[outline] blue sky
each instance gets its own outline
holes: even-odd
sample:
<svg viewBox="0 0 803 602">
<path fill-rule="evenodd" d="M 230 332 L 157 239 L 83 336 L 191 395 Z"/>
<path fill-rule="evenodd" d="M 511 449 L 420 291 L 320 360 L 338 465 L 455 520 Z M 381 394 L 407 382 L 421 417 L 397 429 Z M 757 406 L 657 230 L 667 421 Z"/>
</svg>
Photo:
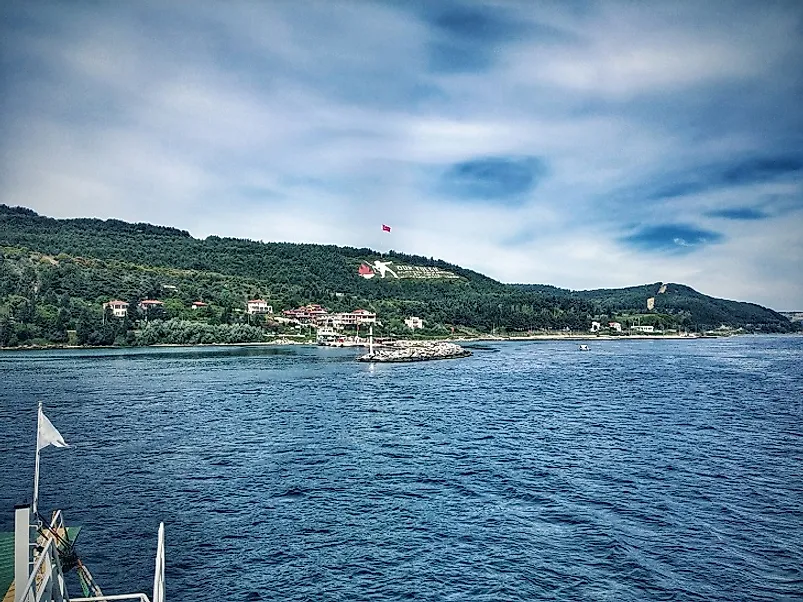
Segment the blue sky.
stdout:
<svg viewBox="0 0 803 602">
<path fill-rule="evenodd" d="M 658 281 L 684 282 L 708 294 L 760 303 L 781 310 L 803 309 L 803 7 L 801 2 L 530 2 L 366 1 L 51 3 L 10 1 L 0 5 L 0 201 L 58 217 L 93 216 L 174 225 L 199 236 L 216 235 L 392 249 L 445 259 L 508 282 L 537 282 L 577 289 L 625 286 Z M 394 226 L 391 235 L 381 233 L 382 222 Z"/>
</svg>

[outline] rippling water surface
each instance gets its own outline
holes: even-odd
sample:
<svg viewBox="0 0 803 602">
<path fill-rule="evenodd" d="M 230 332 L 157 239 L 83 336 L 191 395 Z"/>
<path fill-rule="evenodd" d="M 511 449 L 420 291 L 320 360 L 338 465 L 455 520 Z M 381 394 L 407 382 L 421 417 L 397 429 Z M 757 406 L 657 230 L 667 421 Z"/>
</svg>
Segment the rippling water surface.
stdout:
<svg viewBox="0 0 803 602">
<path fill-rule="evenodd" d="M 569 342 L 508 343 L 479 347 L 470 359 L 375 367 L 355 362 L 354 351 L 311 348 L 198 348 L 0 353 L 0 531 L 13 529 L 13 505 L 31 497 L 36 399 L 73 448 L 43 450 L 41 509 L 63 508 L 70 523 L 84 525 L 78 550 L 107 594 L 150 590 L 158 521 L 166 523 L 168 598 L 171 602 L 209 600 L 792 600 L 803 596 L 803 337 L 742 338 L 688 341 L 598 341 L 585 353 Z"/>
</svg>

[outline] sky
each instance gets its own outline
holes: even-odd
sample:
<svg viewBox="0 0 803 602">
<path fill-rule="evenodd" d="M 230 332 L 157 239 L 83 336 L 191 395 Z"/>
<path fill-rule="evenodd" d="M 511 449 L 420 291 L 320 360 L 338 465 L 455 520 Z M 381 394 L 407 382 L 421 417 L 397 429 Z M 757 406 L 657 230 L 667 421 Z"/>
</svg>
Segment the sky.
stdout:
<svg viewBox="0 0 803 602">
<path fill-rule="evenodd" d="M 56 217 L 100 217 L 175 226 L 201 238 L 212 234 L 268 241 L 312 242 L 398 251 L 443 259 L 507 282 L 544 283 L 572 289 L 610 288 L 663 281 L 685 283 L 709 295 L 754 302 L 780 310 L 803 310 L 803 3 L 798 1 L 535 2 L 525 1 L 205 1 L 59 2 L 7 0 L 0 4 L 0 201 Z"/>
</svg>

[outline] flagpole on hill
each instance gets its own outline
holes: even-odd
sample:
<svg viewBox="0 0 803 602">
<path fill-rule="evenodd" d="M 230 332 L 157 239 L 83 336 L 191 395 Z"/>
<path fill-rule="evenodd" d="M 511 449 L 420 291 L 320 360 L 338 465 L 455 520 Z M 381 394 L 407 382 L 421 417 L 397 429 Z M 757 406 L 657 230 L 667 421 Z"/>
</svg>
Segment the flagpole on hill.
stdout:
<svg viewBox="0 0 803 602">
<path fill-rule="evenodd" d="M 391 231 L 391 227 L 383 223 L 382 225 L 382 229 L 383 233 L 388 233 L 388 235 Z M 381 252 L 382 256 L 388 255 L 390 251 L 390 247 L 386 253 L 382 253 Z"/>
</svg>

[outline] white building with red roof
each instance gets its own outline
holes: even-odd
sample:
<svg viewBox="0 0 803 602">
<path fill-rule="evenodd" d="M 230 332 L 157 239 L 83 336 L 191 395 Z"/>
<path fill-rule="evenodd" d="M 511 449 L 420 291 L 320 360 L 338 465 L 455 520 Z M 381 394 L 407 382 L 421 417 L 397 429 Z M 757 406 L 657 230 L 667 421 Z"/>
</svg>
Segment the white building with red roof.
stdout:
<svg viewBox="0 0 803 602">
<path fill-rule="evenodd" d="M 328 311 L 320 305 L 316 304 L 310 304 L 293 309 L 287 310 L 282 312 L 285 317 L 299 321 L 301 323 L 318 323 L 325 322 L 329 315 Z"/>
<path fill-rule="evenodd" d="M 129 304 L 127 302 L 119 300 L 112 300 L 103 304 L 104 310 L 110 308 L 114 316 L 122 318 L 126 316 Z"/>
<path fill-rule="evenodd" d="M 140 310 L 145 311 L 155 308 L 159 308 L 164 306 L 164 302 L 157 300 L 147 299 L 139 302 L 138 306 Z"/>
</svg>

